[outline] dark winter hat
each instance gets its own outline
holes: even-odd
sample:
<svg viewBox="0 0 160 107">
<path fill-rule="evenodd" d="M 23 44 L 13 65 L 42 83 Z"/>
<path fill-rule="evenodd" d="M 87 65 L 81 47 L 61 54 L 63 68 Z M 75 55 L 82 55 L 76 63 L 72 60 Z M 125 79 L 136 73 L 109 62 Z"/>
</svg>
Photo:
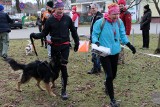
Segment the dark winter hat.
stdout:
<svg viewBox="0 0 160 107">
<path fill-rule="evenodd" d="M 149 9 L 149 5 L 148 4 L 143 7 L 148 10 Z"/>
<path fill-rule="evenodd" d="M 53 8 L 53 1 L 48 1 L 47 3 L 47 7 L 48 6 L 52 8 Z"/>
<path fill-rule="evenodd" d="M 64 7 L 64 4 L 62 0 L 57 0 L 54 4 L 54 8 Z"/>
<path fill-rule="evenodd" d="M 4 10 L 4 6 L 0 4 L 0 11 L 3 11 Z"/>
</svg>

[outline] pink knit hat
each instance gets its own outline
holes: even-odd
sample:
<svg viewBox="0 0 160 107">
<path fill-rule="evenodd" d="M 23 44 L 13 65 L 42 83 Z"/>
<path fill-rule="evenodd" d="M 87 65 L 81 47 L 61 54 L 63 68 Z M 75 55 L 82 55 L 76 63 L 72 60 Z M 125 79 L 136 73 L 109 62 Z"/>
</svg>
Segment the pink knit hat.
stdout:
<svg viewBox="0 0 160 107">
<path fill-rule="evenodd" d="M 108 14 L 119 14 L 120 13 L 119 8 L 119 6 L 115 3 L 113 3 L 109 5 L 108 8 Z"/>
<path fill-rule="evenodd" d="M 118 5 L 122 4 L 125 5 L 126 5 L 126 0 L 118 0 Z"/>
</svg>

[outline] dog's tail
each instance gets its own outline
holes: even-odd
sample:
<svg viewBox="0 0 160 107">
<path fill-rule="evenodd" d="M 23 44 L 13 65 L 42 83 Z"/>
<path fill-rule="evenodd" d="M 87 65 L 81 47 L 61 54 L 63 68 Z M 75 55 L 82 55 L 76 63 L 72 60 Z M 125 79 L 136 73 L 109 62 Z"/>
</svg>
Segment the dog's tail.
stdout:
<svg viewBox="0 0 160 107">
<path fill-rule="evenodd" d="M 15 60 L 11 58 L 7 58 L 6 60 L 14 71 L 21 70 L 22 68 L 22 71 L 25 67 L 25 64 L 21 64 L 16 61 Z"/>
</svg>

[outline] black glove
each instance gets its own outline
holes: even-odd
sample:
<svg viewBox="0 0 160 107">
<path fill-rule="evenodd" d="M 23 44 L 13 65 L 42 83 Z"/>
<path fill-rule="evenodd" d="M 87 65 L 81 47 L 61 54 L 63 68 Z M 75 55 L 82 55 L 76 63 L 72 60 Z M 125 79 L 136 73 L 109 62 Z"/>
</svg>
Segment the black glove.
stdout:
<svg viewBox="0 0 160 107">
<path fill-rule="evenodd" d="M 99 48 L 100 44 L 99 42 L 98 42 L 95 43 Z"/>
<path fill-rule="evenodd" d="M 128 45 L 128 47 L 132 52 L 134 55 L 136 52 L 136 50 L 134 46 L 130 44 L 130 43 L 129 41 L 126 45 L 127 47 Z"/>
<path fill-rule="evenodd" d="M 30 38 L 39 39 L 36 34 L 37 33 L 31 33 L 30 36 Z"/>
<path fill-rule="evenodd" d="M 77 52 L 79 47 L 79 44 L 75 44 L 74 49 L 75 52 Z"/>
</svg>

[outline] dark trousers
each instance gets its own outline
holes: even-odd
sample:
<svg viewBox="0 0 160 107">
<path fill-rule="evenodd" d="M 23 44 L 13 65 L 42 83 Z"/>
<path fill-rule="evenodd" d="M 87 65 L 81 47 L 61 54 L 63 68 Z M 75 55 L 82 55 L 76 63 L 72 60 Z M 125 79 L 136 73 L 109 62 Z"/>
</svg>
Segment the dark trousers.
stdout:
<svg viewBox="0 0 160 107">
<path fill-rule="evenodd" d="M 98 56 L 96 55 L 98 54 L 92 53 L 92 56 L 93 68 L 94 71 L 100 71 L 101 70 L 100 61 L 100 57 Z"/>
<path fill-rule="evenodd" d="M 66 88 L 68 79 L 67 66 L 69 54 L 69 49 L 70 51 L 69 46 L 70 45 L 65 45 L 63 46 L 57 46 L 56 48 L 52 46 L 51 47 L 51 58 L 56 59 L 61 59 L 61 61 L 60 62 L 56 61 L 55 66 L 56 64 L 56 70 L 61 70 L 62 77 L 61 75 L 62 81 L 62 91 L 66 91 Z"/>
<path fill-rule="evenodd" d="M 118 55 L 120 54 L 115 54 L 117 55 L 111 55 L 104 57 L 102 57 L 100 58 L 102 65 L 103 68 L 106 76 L 105 88 L 107 89 L 108 93 L 109 96 L 111 101 L 114 99 L 114 95 L 113 82 L 114 78 L 115 79 L 117 72 L 118 59 Z"/>
<path fill-rule="evenodd" d="M 145 48 L 149 48 L 149 30 L 142 30 L 143 43 L 143 47 Z"/>
</svg>

